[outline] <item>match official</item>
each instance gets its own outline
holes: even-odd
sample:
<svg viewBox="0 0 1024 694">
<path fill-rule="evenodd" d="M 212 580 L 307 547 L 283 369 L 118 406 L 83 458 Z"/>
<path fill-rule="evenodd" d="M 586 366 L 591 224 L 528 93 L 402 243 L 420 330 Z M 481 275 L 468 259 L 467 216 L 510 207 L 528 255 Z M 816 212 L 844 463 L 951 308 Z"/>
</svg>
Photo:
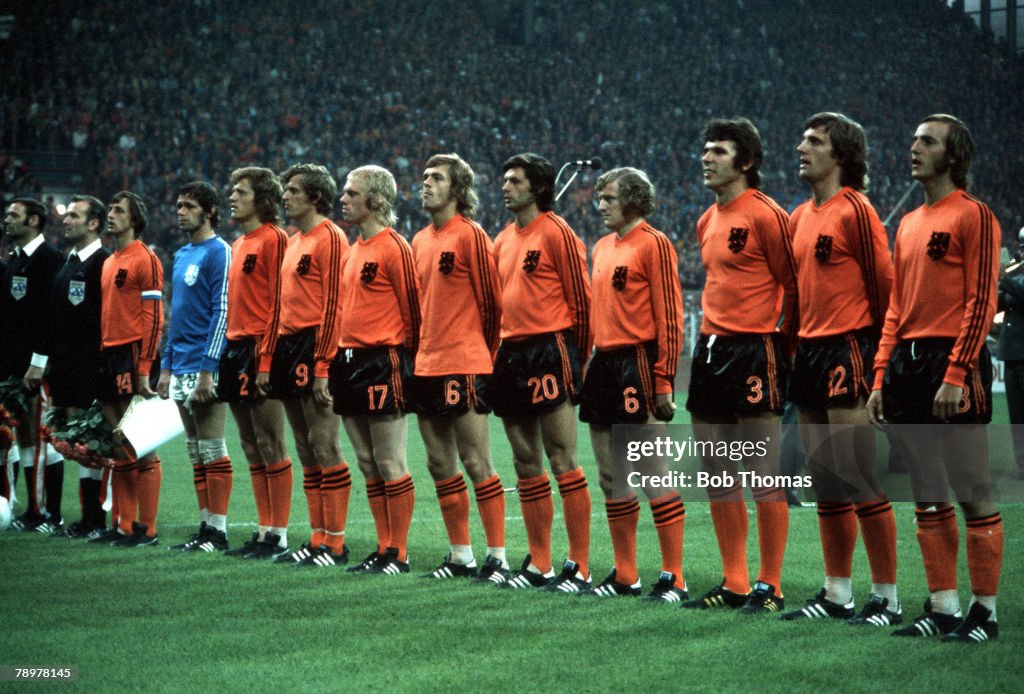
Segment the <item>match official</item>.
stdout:
<svg viewBox="0 0 1024 694">
<path fill-rule="evenodd" d="M 55 279 L 52 300 L 52 335 L 48 379 L 53 407 L 63 409 L 67 415 L 73 415 L 89 408 L 97 397 L 101 339 L 101 279 L 103 264 L 111 254 L 102 244 L 100 238 L 107 224 L 107 208 L 97 198 L 85 195 L 74 195 L 68 205 L 63 222 L 65 240 L 72 241 L 73 247 Z M 74 539 L 94 539 L 106 528 L 106 516 L 102 503 L 105 492 L 105 477 L 103 470 L 79 465 L 79 499 L 81 507 L 81 518 L 66 528 L 56 530 L 54 534 Z"/>
<path fill-rule="evenodd" d="M 63 458 L 39 436 L 48 399 L 41 385 L 49 357 L 49 324 L 47 319 L 55 277 L 63 262 L 61 253 L 47 242 L 43 233 L 47 218 L 47 208 L 37 200 L 17 197 L 8 205 L 4 220 L 5 236 L 13 241 L 15 249 L 0 286 L 6 357 L 0 379 L 19 378 L 24 386 L 28 406 L 15 432 L 26 488 L 27 510 L 12 522 L 11 527 L 19 531 L 41 531 L 48 534 L 61 527 L 60 492 L 63 474 Z M 55 508 L 48 508 L 46 497 L 48 489 L 54 492 Z M 9 479 L 12 490 L 15 480 Z"/>
</svg>

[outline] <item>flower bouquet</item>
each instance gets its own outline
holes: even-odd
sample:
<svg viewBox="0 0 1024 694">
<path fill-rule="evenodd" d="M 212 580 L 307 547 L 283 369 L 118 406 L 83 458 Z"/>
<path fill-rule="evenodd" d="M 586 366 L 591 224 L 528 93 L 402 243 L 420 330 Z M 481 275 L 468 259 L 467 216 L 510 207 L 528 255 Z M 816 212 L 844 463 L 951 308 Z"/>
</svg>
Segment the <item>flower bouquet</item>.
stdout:
<svg viewBox="0 0 1024 694">
<path fill-rule="evenodd" d="M 47 423 L 46 432 L 55 449 L 68 459 L 74 460 L 86 467 L 98 469 L 113 467 L 116 447 L 113 441 L 112 426 L 104 419 L 99 403 L 95 401 L 90 408 L 68 415 L 65 410 L 57 409 L 51 410 Z"/>
</svg>

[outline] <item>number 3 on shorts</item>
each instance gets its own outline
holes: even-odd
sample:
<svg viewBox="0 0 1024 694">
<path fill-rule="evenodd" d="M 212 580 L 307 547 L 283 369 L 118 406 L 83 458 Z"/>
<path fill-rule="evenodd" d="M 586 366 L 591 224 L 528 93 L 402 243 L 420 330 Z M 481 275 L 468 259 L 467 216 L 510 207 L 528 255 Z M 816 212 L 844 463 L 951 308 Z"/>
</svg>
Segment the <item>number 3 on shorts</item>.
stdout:
<svg viewBox="0 0 1024 694">
<path fill-rule="evenodd" d="M 763 381 L 757 376 L 750 376 L 746 381 L 747 385 L 750 386 L 751 393 L 746 398 L 749 403 L 756 404 L 760 402 L 763 398 Z"/>
</svg>

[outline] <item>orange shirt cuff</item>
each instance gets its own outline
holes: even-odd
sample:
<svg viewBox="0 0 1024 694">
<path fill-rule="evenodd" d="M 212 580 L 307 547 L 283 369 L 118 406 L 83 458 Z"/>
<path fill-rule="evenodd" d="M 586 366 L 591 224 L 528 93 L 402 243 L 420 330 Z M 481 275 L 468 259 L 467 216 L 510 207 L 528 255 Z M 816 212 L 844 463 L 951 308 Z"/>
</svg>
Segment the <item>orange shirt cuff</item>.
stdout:
<svg viewBox="0 0 1024 694">
<path fill-rule="evenodd" d="M 330 361 L 326 361 L 316 360 L 314 368 L 314 378 L 327 378 L 329 375 L 329 371 Z"/>
<path fill-rule="evenodd" d="M 148 376 L 150 373 L 153 361 L 149 360 L 140 359 L 138 363 L 138 374 L 142 376 Z"/>
<path fill-rule="evenodd" d="M 673 382 L 665 377 L 655 375 L 655 394 L 672 394 L 674 391 L 674 386 Z"/>
<path fill-rule="evenodd" d="M 875 369 L 873 385 L 872 390 L 881 390 L 883 385 L 884 378 L 885 372 L 885 368 Z"/>
<path fill-rule="evenodd" d="M 259 358 L 257 371 L 260 373 L 270 373 L 272 357 L 272 355 L 266 354 L 262 354 Z"/>
<path fill-rule="evenodd" d="M 944 382 L 957 387 L 963 388 L 966 378 L 968 368 L 950 363 L 945 373 L 943 380 Z"/>
</svg>

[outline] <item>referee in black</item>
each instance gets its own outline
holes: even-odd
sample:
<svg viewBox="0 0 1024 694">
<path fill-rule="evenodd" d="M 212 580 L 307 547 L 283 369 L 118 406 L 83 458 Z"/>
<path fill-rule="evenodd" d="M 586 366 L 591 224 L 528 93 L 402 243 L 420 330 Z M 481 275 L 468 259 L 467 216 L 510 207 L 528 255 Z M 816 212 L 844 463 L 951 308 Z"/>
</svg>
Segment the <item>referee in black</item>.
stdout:
<svg viewBox="0 0 1024 694">
<path fill-rule="evenodd" d="M 0 381 L 13 377 L 22 379 L 28 399 L 28 409 L 17 429 L 17 443 L 26 481 L 28 510 L 11 524 L 18 531 L 38 530 L 48 518 L 43 511 L 44 468 L 49 462 L 49 474 L 55 477 L 63 477 L 63 461 L 40 437 L 41 412 L 40 387 L 48 361 L 49 323 L 47 319 L 54 278 L 63 261 L 61 253 L 45 239 L 43 232 L 47 218 L 47 208 L 37 200 L 17 197 L 7 206 L 4 221 L 4 235 L 15 244 L 15 251 L 0 282 L 0 313 L 3 317 L 4 362 L 0 367 Z M 60 523 L 58 506 L 58 516 L 54 521 Z"/>
<path fill-rule="evenodd" d="M 112 253 L 101 244 L 101 237 L 106 225 L 107 209 L 96 197 L 75 194 L 68 205 L 63 220 L 64 236 L 73 246 L 54 281 L 52 303 L 49 385 L 53 407 L 62 409 L 70 416 L 90 407 L 97 394 L 101 337 L 101 277 L 103 264 Z M 81 519 L 67 527 L 55 526 L 53 535 L 77 539 L 98 537 L 107 524 L 101 502 L 103 471 L 79 465 Z M 47 507 L 51 517 L 50 524 L 60 517 L 61 486 L 47 478 Z"/>
</svg>

